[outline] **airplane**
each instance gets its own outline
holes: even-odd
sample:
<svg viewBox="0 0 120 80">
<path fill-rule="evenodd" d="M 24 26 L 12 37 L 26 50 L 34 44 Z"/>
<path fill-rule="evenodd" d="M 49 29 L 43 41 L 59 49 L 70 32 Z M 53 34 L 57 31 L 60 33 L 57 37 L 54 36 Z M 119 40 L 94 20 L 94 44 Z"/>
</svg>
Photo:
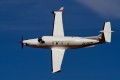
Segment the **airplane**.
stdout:
<svg viewBox="0 0 120 80">
<path fill-rule="evenodd" d="M 64 31 L 63 27 L 62 14 L 64 7 L 62 7 L 57 11 L 55 11 L 53 12 L 55 16 L 54 21 L 54 23 L 53 36 L 43 36 L 38 38 L 32 39 L 23 40 L 23 36 L 22 38 L 21 45 L 23 49 L 23 46 L 27 46 L 35 48 L 50 48 L 52 53 L 51 56 L 52 54 L 52 73 L 56 73 L 61 71 L 61 67 L 65 51 L 65 50 L 70 49 L 85 48 L 93 47 L 97 44 L 110 43 L 111 41 L 111 34 L 113 31 L 111 29 L 111 23 L 109 22 L 105 22 L 104 27 L 104 28 L 98 36 L 82 37 L 78 37 L 64 36 Z"/>
</svg>

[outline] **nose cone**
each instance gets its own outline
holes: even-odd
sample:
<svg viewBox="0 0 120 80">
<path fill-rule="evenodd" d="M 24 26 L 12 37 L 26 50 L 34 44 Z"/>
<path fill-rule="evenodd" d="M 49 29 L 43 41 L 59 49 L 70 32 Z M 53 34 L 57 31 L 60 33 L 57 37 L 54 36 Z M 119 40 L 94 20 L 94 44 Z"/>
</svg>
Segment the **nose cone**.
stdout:
<svg viewBox="0 0 120 80">
<path fill-rule="evenodd" d="M 37 45 L 38 43 L 38 39 L 31 39 L 27 40 L 23 40 L 22 43 L 23 45 L 28 46 Z"/>
<path fill-rule="evenodd" d="M 22 47 L 27 45 L 27 42 L 24 40 L 20 42 L 21 44 L 22 49 L 24 48 Z"/>
<path fill-rule="evenodd" d="M 20 43 L 26 46 L 28 44 L 28 40 L 24 40 Z"/>
</svg>

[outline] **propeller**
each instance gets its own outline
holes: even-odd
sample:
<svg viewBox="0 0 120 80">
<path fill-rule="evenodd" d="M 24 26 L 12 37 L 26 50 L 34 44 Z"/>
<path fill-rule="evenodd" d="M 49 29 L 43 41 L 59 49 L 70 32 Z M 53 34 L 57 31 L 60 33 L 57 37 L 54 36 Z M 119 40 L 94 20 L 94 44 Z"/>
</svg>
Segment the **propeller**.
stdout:
<svg viewBox="0 0 120 80">
<path fill-rule="evenodd" d="M 22 34 L 21 44 L 22 50 L 24 45 L 23 42 L 23 36 Z"/>
</svg>

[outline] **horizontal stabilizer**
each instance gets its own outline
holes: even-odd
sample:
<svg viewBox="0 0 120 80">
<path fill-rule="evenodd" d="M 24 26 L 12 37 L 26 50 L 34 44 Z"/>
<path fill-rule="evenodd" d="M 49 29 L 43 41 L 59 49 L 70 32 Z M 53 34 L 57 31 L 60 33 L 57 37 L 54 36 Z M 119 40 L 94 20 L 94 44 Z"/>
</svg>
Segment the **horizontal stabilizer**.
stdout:
<svg viewBox="0 0 120 80">
<path fill-rule="evenodd" d="M 106 42 L 111 42 L 111 35 L 113 31 L 111 29 L 111 23 L 109 22 L 105 22 L 104 29 L 105 30 L 100 31 L 100 32 L 104 33 L 104 37 Z"/>
<path fill-rule="evenodd" d="M 94 46 L 96 45 L 92 45 L 85 47 L 86 48 L 96 47 Z"/>
</svg>

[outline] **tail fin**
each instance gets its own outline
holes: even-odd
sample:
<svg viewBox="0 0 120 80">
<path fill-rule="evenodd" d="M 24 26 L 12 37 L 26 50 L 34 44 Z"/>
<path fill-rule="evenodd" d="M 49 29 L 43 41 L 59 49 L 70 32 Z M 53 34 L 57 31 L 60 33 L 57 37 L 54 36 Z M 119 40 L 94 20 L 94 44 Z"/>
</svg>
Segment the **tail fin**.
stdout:
<svg viewBox="0 0 120 80">
<path fill-rule="evenodd" d="M 102 32 L 104 36 L 105 42 L 111 42 L 111 34 L 113 31 L 111 29 L 111 23 L 109 22 L 105 22 L 104 28 L 105 29 L 99 32 Z"/>
</svg>

